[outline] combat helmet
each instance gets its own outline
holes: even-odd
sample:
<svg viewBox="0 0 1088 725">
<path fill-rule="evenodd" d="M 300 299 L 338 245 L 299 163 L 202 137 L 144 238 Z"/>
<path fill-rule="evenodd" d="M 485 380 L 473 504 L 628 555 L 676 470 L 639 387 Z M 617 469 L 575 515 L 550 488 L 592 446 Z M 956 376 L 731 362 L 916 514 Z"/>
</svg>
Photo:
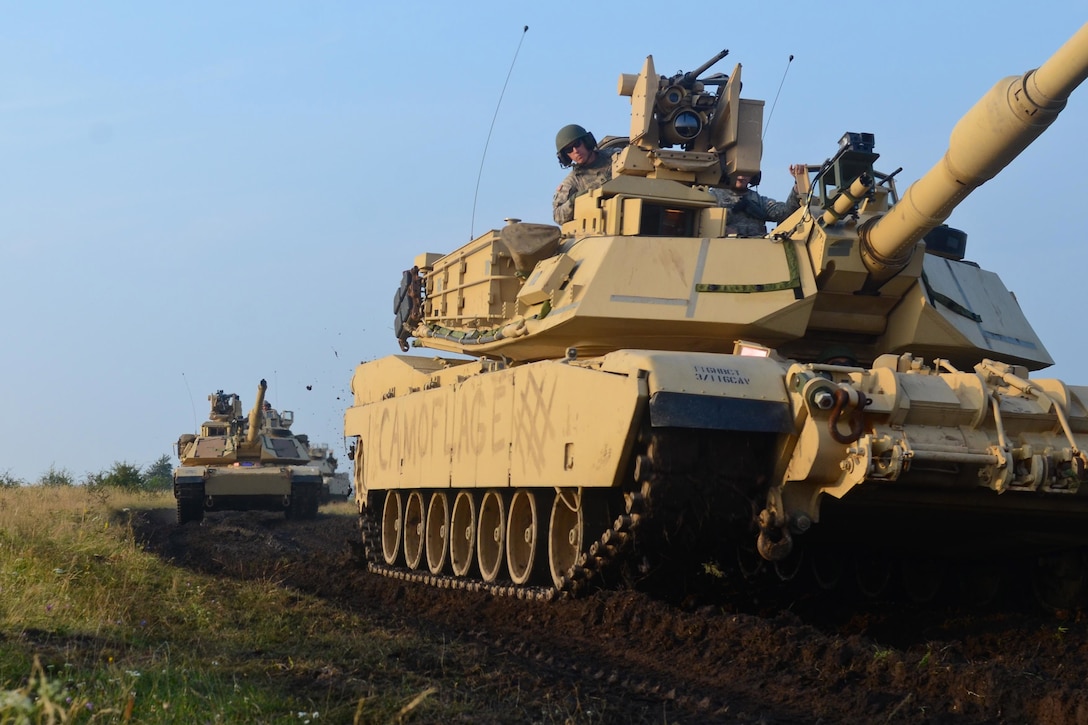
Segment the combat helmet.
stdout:
<svg viewBox="0 0 1088 725">
<path fill-rule="evenodd" d="M 572 165 L 572 161 L 568 154 L 563 153 L 563 149 L 579 139 L 584 139 L 587 147 L 591 151 L 597 149 L 597 143 L 592 133 L 586 130 L 583 126 L 576 124 L 569 124 L 560 129 L 556 137 L 556 147 L 557 157 L 561 166 L 565 168 Z"/>
</svg>

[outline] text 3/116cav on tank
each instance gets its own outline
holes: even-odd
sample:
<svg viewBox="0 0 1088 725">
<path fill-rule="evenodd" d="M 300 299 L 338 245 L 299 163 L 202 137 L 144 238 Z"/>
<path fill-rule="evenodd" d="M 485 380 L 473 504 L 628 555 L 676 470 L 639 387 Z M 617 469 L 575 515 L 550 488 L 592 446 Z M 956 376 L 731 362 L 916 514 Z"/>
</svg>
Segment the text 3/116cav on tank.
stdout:
<svg viewBox="0 0 1088 725">
<path fill-rule="evenodd" d="M 801 207 L 764 237 L 728 235 L 729 215 L 710 190 L 726 175 L 759 171 L 763 102 L 740 97 L 741 68 L 700 78 L 725 52 L 693 72 L 659 77 L 649 56 L 639 74 L 620 76 L 619 93 L 631 99 L 631 134 L 600 142 L 616 148 L 611 181 L 574 199 L 574 218 L 560 227 L 511 221 L 446 255 L 421 254 L 394 298 L 400 343 L 468 356 L 468 360 L 397 354 L 359 365 L 352 379 L 354 402 L 345 415 L 345 434 L 353 438 L 354 481 L 369 569 L 403 578 L 542 598 L 622 581 L 651 585 L 707 565 L 789 579 L 801 572 L 827 587 L 846 577 L 874 595 L 896 574 L 911 596 L 926 600 L 952 571 L 973 597 L 986 598 L 1010 564 L 1021 564 L 1043 602 L 1066 607 L 1083 594 L 1088 522 L 1088 388 L 1028 376 L 1053 362 L 1001 279 L 964 258 L 967 235 L 941 224 L 960 201 L 1010 162 L 1050 125 L 1088 71 L 1088 24 L 1038 69 L 1000 81 L 955 125 L 945 157 L 900 196 L 893 176 L 874 169 L 873 134 L 848 132 L 827 162 L 797 169 Z"/>
</svg>

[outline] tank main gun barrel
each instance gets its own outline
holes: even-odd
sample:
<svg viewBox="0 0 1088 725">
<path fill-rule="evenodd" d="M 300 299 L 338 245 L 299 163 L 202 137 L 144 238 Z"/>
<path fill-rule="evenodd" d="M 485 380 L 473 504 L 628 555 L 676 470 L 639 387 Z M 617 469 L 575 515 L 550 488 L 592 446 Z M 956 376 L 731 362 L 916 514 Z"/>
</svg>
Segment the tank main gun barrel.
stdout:
<svg viewBox="0 0 1088 725">
<path fill-rule="evenodd" d="M 946 154 L 934 167 L 910 186 L 902 198 L 889 212 L 862 231 L 861 254 L 873 288 L 877 288 L 907 265 L 917 242 L 927 233 L 944 222 L 957 205 L 979 186 L 996 175 L 1048 128 L 1063 108 L 1070 93 L 1088 77 L 1088 24 L 1085 24 L 1052 56 L 1040 67 L 1019 77 L 1008 77 L 999 82 L 969 110 L 953 129 Z"/>
<path fill-rule="evenodd" d="M 263 412 L 263 407 L 267 385 L 266 380 L 262 379 L 258 386 L 255 404 L 249 414 L 248 427 L 246 438 L 247 445 L 252 445 L 256 442 L 262 422 Z"/>
</svg>

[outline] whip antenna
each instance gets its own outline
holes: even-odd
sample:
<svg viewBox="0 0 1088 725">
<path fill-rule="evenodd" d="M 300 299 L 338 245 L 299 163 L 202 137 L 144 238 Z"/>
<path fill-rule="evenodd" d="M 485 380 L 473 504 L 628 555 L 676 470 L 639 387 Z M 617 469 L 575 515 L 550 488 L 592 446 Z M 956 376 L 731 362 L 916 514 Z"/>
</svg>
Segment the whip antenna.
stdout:
<svg viewBox="0 0 1088 725">
<path fill-rule="evenodd" d="M 189 396 L 192 409 L 194 424 L 194 431 L 198 429 L 198 423 L 197 416 L 195 408 L 195 403 L 189 385 L 185 376 L 184 372 L 182 372 L 182 376 Z"/>
<path fill-rule="evenodd" d="M 475 189 L 470 226 L 470 241 L 474 236 L 474 219 L 480 181 L 487 149 L 502 100 L 504 94 L 511 75 L 519 51 L 525 35 L 529 29 L 529 25 L 525 25 L 511 64 L 498 101 L 488 133 L 484 149 L 482 156 Z"/>
<path fill-rule="evenodd" d="M 770 122 L 773 117 L 774 110 L 783 85 L 790 66 L 795 57 L 791 53 L 788 58 L 786 69 L 783 74 L 781 81 L 770 111 L 768 115 L 767 123 L 764 127 L 763 137 L 761 137 L 761 143 L 765 138 Z"/>
</svg>

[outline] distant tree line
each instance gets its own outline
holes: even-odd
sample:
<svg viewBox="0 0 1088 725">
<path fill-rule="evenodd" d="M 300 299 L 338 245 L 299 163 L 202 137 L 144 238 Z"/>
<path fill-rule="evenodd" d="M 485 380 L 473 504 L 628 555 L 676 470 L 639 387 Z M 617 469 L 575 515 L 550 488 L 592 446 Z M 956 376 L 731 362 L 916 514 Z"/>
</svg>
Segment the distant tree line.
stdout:
<svg viewBox="0 0 1088 725">
<path fill-rule="evenodd" d="M 8 471 L 0 471 L 0 489 L 32 485 L 52 487 L 81 485 L 91 488 L 114 488 L 132 491 L 156 491 L 170 489 L 173 481 L 173 467 L 170 456 L 165 454 L 144 469 L 126 462 L 116 462 L 108 469 L 95 473 L 87 473 L 80 482 L 68 469 L 51 467 L 34 482 L 28 482 L 14 476 Z"/>
</svg>

